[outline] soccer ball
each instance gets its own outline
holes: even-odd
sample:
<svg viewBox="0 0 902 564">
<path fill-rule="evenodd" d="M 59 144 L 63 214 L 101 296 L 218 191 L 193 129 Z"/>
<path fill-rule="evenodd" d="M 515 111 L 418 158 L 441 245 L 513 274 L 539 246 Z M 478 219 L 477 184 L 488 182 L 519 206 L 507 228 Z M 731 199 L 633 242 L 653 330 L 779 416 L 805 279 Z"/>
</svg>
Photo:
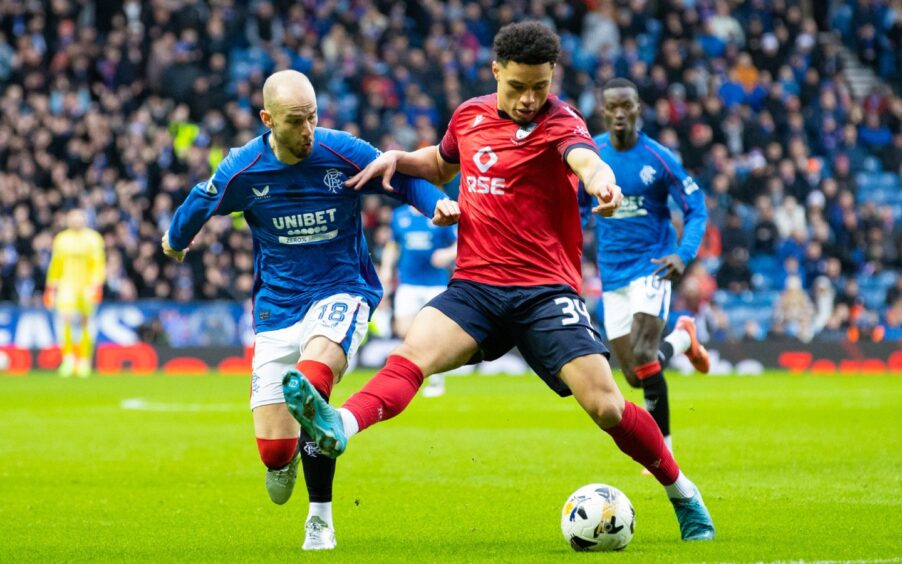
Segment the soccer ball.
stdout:
<svg viewBox="0 0 902 564">
<path fill-rule="evenodd" d="M 629 544 L 634 533 L 635 521 L 635 512 L 628 498 L 619 489 L 603 484 L 590 484 L 577 489 L 567 500 L 563 507 L 561 523 L 562 533 L 575 551 L 612 551 L 621 550 Z"/>
</svg>

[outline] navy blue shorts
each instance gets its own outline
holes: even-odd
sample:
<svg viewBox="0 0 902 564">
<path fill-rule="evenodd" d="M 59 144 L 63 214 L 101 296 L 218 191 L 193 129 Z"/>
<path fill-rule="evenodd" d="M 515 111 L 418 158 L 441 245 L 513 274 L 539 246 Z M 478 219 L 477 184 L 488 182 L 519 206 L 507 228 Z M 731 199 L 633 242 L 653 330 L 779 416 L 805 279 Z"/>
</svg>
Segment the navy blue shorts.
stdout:
<svg viewBox="0 0 902 564">
<path fill-rule="evenodd" d="M 550 388 L 561 396 L 571 395 L 571 391 L 558 375 L 563 366 L 577 357 L 593 354 L 602 354 L 609 358 L 609 353 L 591 322 L 585 303 L 579 295 L 566 285 L 524 287 L 520 286 L 504 287 L 455 279 L 444 292 L 426 304 L 440 311 L 454 321 L 478 343 L 481 351 L 470 363 L 498 358 L 516 346 L 530 366 Z"/>
</svg>

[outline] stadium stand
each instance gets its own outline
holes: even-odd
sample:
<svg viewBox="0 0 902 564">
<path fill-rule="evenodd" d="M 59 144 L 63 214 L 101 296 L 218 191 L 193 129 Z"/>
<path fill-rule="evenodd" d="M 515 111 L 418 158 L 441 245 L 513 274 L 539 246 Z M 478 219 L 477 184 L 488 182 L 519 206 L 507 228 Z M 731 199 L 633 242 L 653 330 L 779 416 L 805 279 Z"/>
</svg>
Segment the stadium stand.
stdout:
<svg viewBox="0 0 902 564">
<path fill-rule="evenodd" d="M 183 265 L 164 260 L 158 241 L 187 188 L 207 177 L 226 152 L 262 132 L 257 115 L 263 78 L 271 71 L 290 67 L 309 74 L 317 90 L 321 126 L 345 128 L 383 149 L 423 147 L 438 141 L 455 107 L 466 98 L 495 90 L 489 67 L 492 36 L 501 26 L 521 16 L 541 19 L 559 31 L 564 49 L 553 89 L 584 113 L 593 132 L 601 131 L 600 86 L 611 77 L 626 76 L 638 84 L 645 105 L 644 130 L 678 153 L 706 191 L 711 222 L 698 264 L 682 282 L 673 313 L 688 311 L 700 317 L 702 334 L 712 340 L 901 338 L 902 303 L 898 276 L 902 251 L 902 97 L 902 1 L 862 0 L 815 2 L 812 14 L 794 0 L 593 0 L 567 2 L 472 0 L 404 2 L 209 0 L 3 2 L 0 6 L 0 300 L 27 306 L 39 306 L 53 233 L 60 229 L 65 209 L 81 205 L 104 237 L 109 258 L 106 300 L 126 302 L 149 298 L 181 301 L 248 298 L 253 283 L 251 245 L 240 217 L 216 219 L 201 233 Z M 816 315 L 810 331 L 786 322 L 778 307 L 797 282 Z M 364 220 L 377 261 L 390 214 L 382 201 L 368 201 Z M 847 75 L 852 67 L 871 67 L 879 77 L 864 96 L 855 97 Z M 586 288 L 600 287 L 589 266 Z"/>
</svg>

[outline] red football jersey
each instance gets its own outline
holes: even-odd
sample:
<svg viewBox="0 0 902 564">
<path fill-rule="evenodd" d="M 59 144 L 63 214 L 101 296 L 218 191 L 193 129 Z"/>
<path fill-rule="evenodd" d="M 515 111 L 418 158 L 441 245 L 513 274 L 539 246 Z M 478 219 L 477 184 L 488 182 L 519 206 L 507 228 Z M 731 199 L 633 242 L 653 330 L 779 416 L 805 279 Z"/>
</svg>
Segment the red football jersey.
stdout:
<svg viewBox="0 0 902 564">
<path fill-rule="evenodd" d="M 578 146 L 596 150 L 581 114 L 552 95 L 531 123 L 521 126 L 497 108 L 497 94 L 469 99 L 456 110 L 439 147 L 442 158 L 449 163 L 459 163 L 461 175 L 459 201 L 461 209 L 457 264 L 453 278 L 504 286 L 527 286 L 565 284 L 579 292 L 581 284 L 582 229 L 577 198 L 578 179 L 565 162 L 567 151 Z"/>
</svg>

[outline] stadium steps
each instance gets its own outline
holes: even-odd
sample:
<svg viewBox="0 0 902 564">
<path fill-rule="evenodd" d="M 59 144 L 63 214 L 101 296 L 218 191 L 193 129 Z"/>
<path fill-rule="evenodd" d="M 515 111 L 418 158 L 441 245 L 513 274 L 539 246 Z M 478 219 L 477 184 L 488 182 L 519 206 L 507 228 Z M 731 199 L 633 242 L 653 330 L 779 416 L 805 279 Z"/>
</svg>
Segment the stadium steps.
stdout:
<svg viewBox="0 0 902 564">
<path fill-rule="evenodd" d="M 849 82 L 850 88 L 854 97 L 859 100 L 871 92 L 874 86 L 884 83 L 871 68 L 861 63 L 857 57 L 848 47 L 843 44 L 841 39 L 837 33 L 827 32 L 819 33 L 819 42 L 822 43 L 830 42 L 839 45 L 839 54 L 843 64 L 843 68 L 842 72 Z"/>
</svg>

